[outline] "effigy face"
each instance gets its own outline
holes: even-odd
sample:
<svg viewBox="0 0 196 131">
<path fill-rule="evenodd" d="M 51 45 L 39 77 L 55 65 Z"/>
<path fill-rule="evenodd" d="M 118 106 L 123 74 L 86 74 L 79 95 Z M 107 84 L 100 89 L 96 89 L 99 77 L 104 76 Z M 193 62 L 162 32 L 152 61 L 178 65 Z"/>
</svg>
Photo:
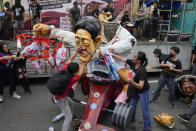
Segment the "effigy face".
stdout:
<svg viewBox="0 0 196 131">
<path fill-rule="evenodd" d="M 79 53 L 80 59 L 81 61 L 87 63 L 85 62 L 89 62 L 90 59 L 91 61 L 91 58 L 96 50 L 99 44 L 99 43 L 98 39 L 97 41 L 93 41 L 92 37 L 91 39 L 91 34 L 87 31 L 83 29 L 78 29 L 76 32 L 76 37 L 75 35 L 77 49 L 79 47 L 81 47 L 81 49 Z"/>
</svg>

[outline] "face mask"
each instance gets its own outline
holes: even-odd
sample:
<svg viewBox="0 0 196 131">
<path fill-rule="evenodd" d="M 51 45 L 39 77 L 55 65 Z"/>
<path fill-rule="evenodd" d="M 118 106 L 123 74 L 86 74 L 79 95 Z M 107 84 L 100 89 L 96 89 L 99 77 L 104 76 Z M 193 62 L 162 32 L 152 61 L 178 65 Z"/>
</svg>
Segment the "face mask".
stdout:
<svg viewBox="0 0 196 131">
<path fill-rule="evenodd" d="M 173 58 L 171 57 L 174 57 L 174 54 L 171 53 L 170 52 L 169 57 Z"/>
</svg>

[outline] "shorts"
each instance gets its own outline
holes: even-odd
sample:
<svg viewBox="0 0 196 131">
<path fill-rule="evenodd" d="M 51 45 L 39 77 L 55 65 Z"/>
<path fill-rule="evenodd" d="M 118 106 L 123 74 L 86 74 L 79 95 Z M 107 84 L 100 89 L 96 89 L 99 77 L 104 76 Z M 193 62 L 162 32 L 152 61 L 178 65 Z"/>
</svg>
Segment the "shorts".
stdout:
<svg viewBox="0 0 196 131">
<path fill-rule="evenodd" d="M 20 20 L 15 20 L 13 24 L 13 28 L 24 28 L 24 21 L 23 20 L 19 21 Z"/>
</svg>

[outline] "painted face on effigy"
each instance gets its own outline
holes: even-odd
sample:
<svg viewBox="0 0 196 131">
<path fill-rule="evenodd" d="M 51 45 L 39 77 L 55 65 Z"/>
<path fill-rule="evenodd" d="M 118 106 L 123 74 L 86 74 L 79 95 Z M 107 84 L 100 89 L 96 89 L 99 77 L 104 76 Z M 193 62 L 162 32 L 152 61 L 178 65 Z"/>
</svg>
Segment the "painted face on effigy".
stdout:
<svg viewBox="0 0 196 131">
<path fill-rule="evenodd" d="M 99 41 L 95 41 L 91 38 L 91 34 L 87 31 L 83 29 L 78 29 L 76 32 L 76 44 L 77 48 L 80 47 L 81 49 L 79 53 L 80 57 L 80 60 L 84 62 L 88 62 L 89 61 L 96 50 L 99 44 Z"/>
<path fill-rule="evenodd" d="M 75 27 L 75 31 L 76 35 L 75 34 L 76 46 L 78 48 L 80 48 L 79 56 L 81 61 L 86 63 L 89 62 L 89 61 L 97 49 L 101 40 L 101 37 L 99 35 L 101 26 L 100 28 L 100 25 L 99 20 L 95 19 L 97 18 L 92 17 L 88 16 L 90 17 L 84 17 L 77 23 Z"/>
</svg>

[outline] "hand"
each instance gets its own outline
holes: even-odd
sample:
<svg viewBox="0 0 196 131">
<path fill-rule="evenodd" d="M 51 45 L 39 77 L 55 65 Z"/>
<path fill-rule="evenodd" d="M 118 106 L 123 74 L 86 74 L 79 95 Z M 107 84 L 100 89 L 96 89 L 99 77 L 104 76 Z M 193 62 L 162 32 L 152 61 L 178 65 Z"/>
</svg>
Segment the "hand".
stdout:
<svg viewBox="0 0 196 131">
<path fill-rule="evenodd" d="M 11 23 L 14 24 L 15 20 L 11 20 Z"/>
<path fill-rule="evenodd" d="M 169 65 L 169 69 L 172 70 L 174 70 L 174 67 L 171 65 Z"/>
<path fill-rule="evenodd" d="M 127 81 L 128 83 L 132 83 L 134 81 L 129 77 L 128 76 Z"/>
<path fill-rule="evenodd" d="M 114 53 L 114 49 L 113 48 L 109 48 L 109 51 L 110 53 Z"/>
<path fill-rule="evenodd" d="M 193 61 L 191 64 L 191 69 L 193 66 Z"/>
</svg>

